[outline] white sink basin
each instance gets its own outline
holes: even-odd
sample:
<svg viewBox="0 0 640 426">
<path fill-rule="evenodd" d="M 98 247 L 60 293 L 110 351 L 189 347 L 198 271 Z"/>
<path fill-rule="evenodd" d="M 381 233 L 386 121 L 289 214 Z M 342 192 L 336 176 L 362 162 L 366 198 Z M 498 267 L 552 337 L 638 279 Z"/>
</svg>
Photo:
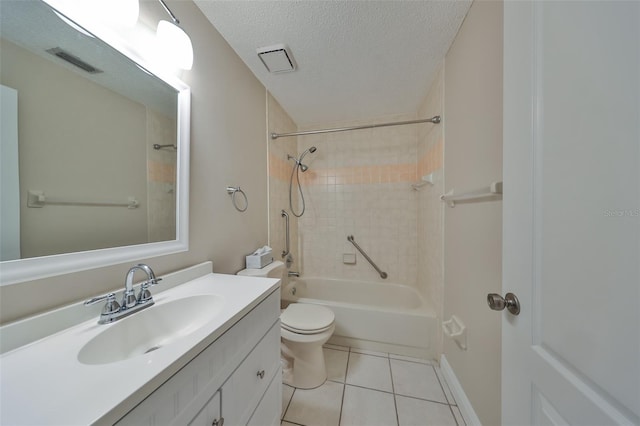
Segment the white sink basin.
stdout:
<svg viewBox="0 0 640 426">
<path fill-rule="evenodd" d="M 197 330 L 208 322 L 220 312 L 223 305 L 223 298 L 215 295 L 200 295 L 181 298 L 165 303 L 156 305 L 134 314 L 113 324 L 105 326 L 105 330 L 86 343 L 78 353 L 78 359 L 81 363 L 91 365 L 106 364 L 124 360 L 142 355 L 159 349 Z"/>
</svg>

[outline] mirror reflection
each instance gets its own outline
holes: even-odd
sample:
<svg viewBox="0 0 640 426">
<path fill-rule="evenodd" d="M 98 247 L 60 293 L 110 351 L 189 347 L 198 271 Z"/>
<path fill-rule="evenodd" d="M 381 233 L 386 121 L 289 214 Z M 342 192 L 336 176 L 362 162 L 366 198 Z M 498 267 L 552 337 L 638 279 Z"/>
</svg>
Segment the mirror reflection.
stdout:
<svg viewBox="0 0 640 426">
<path fill-rule="evenodd" d="M 177 91 L 95 37 L 71 27 L 47 5 L 40 1 L 2 0 L 0 4 L 0 24 L 1 144 L 1 183 L 0 216 L 1 260 L 12 260 L 171 240 L 176 239 Z"/>
</svg>

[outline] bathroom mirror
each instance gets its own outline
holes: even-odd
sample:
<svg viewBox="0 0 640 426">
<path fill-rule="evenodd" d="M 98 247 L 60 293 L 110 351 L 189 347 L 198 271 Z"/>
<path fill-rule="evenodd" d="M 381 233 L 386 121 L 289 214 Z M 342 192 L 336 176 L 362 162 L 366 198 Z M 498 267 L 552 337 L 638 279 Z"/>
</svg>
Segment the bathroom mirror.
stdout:
<svg viewBox="0 0 640 426">
<path fill-rule="evenodd" d="M 0 283 L 4 285 L 188 250 L 188 179 L 190 92 L 188 86 L 173 77 L 162 76 L 136 57 L 134 51 L 111 35 L 91 33 L 58 13 L 43 1 L 1 0 L 0 5 L 0 23 L 1 143 L 0 240 L 1 244 Z"/>
</svg>

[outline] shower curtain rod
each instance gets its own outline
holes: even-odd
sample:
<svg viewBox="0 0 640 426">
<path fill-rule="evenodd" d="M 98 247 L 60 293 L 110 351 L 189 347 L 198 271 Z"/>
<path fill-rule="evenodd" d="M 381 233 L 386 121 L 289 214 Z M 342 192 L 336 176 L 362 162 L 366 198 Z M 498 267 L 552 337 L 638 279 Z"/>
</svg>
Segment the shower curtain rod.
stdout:
<svg viewBox="0 0 640 426">
<path fill-rule="evenodd" d="M 327 129 L 313 130 L 309 131 L 286 133 L 271 133 L 271 139 L 276 139 L 282 137 L 297 136 L 315 134 L 338 132 L 383 127 L 412 124 L 422 123 L 426 122 L 436 124 L 440 123 L 442 117 L 438 116 L 431 117 L 433 118 L 415 120 L 396 122 L 392 122 L 376 124 L 356 126 L 350 127 Z"/>
</svg>

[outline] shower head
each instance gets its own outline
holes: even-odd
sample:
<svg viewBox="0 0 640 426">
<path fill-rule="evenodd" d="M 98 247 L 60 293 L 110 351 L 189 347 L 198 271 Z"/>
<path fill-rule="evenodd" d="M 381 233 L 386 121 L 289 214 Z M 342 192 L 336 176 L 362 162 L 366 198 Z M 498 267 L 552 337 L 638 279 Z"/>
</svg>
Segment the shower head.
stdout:
<svg viewBox="0 0 640 426">
<path fill-rule="evenodd" d="M 303 159 L 307 154 L 311 153 L 315 153 L 317 149 L 315 146 L 313 146 L 309 148 L 302 153 L 297 161 L 301 163 Z"/>
<path fill-rule="evenodd" d="M 302 172 L 306 172 L 308 170 L 308 166 L 302 163 L 303 158 L 309 153 L 314 153 L 317 149 L 314 145 L 303 152 L 297 161 L 298 164 Z"/>
<path fill-rule="evenodd" d="M 298 166 L 302 172 L 306 172 L 307 171 L 309 167 L 306 165 L 302 163 L 302 159 L 308 154 L 310 153 L 314 153 L 317 149 L 314 145 L 306 150 L 301 154 L 299 158 L 294 157 L 289 154 L 287 155 L 287 159 L 290 160 L 294 160 L 296 164 L 297 168 Z"/>
</svg>

